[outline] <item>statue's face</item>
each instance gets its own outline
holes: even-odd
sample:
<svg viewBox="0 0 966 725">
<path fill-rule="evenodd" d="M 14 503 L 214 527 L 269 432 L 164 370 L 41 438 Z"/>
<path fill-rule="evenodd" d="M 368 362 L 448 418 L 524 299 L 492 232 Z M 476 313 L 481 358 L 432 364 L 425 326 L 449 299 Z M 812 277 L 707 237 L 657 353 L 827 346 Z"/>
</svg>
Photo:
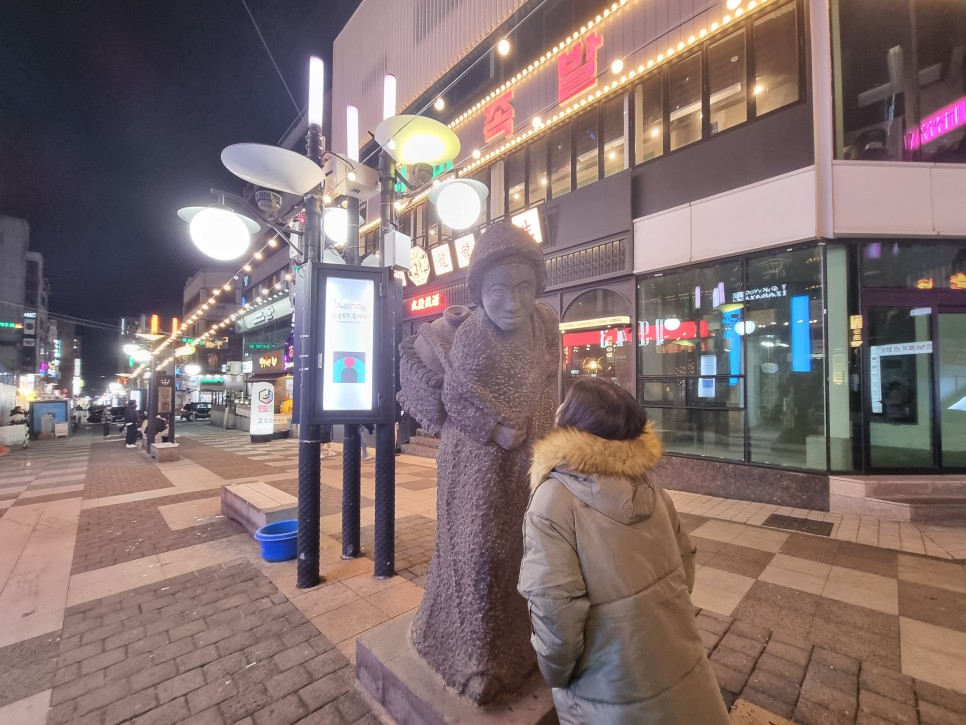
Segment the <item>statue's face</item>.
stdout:
<svg viewBox="0 0 966 725">
<path fill-rule="evenodd" d="M 533 268 L 525 262 L 516 262 L 496 266 L 487 271 L 483 277 L 482 290 L 482 305 L 489 319 L 504 332 L 514 332 L 520 330 L 528 320 L 534 308 L 536 292 L 536 277 Z"/>
</svg>

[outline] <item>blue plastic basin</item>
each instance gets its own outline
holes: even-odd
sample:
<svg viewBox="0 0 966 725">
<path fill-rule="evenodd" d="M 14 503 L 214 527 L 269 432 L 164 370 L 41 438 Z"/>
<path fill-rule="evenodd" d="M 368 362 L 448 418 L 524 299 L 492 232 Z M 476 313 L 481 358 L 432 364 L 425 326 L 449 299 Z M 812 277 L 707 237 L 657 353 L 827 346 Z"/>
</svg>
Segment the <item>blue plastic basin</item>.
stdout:
<svg viewBox="0 0 966 725">
<path fill-rule="evenodd" d="M 297 555 L 297 520 L 285 520 L 268 524 L 255 531 L 254 537 L 260 544 L 261 555 L 266 562 L 277 562 L 295 559 Z"/>
</svg>

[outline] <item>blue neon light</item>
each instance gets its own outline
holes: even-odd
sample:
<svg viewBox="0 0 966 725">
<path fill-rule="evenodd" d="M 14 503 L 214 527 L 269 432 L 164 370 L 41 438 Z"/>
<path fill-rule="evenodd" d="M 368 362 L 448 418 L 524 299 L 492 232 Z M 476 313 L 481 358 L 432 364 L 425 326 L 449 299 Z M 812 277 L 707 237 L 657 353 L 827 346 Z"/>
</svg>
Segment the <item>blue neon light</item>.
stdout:
<svg viewBox="0 0 966 725">
<path fill-rule="evenodd" d="M 811 372 L 812 368 L 811 357 L 811 342 L 809 312 L 809 296 L 797 296 L 790 299 L 791 340 L 792 372 Z"/>
</svg>

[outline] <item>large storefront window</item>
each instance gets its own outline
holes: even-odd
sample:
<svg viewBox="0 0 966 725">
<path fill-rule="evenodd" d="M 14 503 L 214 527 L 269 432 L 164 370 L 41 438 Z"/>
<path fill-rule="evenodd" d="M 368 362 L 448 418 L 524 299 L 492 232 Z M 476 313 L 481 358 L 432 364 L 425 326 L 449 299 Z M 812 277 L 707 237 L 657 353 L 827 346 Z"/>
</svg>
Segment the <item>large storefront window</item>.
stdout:
<svg viewBox="0 0 966 725">
<path fill-rule="evenodd" d="M 956 0 L 839 0 L 833 3 L 833 57 L 836 67 L 837 158 L 867 160 L 962 162 L 966 160 L 966 71 L 963 59 L 963 40 L 966 35 L 966 3 Z"/>
<path fill-rule="evenodd" d="M 710 95 L 711 129 L 712 134 L 728 129 L 747 120 L 747 99 L 745 49 L 745 34 L 743 30 L 711 45 L 708 52 Z"/>
<path fill-rule="evenodd" d="M 580 188 L 598 180 L 599 176 L 599 162 L 600 158 L 598 117 L 597 108 L 577 118 L 575 122 L 576 181 L 576 188 Z"/>
<path fill-rule="evenodd" d="M 755 84 L 753 90 L 756 107 L 756 115 L 760 116 L 800 100 L 800 81 L 797 18 L 796 7 L 792 2 L 756 20 L 754 27 Z"/>
<path fill-rule="evenodd" d="M 688 270 L 642 280 L 638 284 L 638 395 L 661 434 L 666 449 L 671 452 L 804 468 L 825 468 L 824 342 L 821 251 L 806 249 Z"/>
<path fill-rule="evenodd" d="M 625 118 L 625 98 L 623 94 L 604 102 L 602 109 L 602 136 L 604 156 L 603 160 L 604 178 L 625 169 L 625 144 L 624 140 Z"/>
<path fill-rule="evenodd" d="M 670 138 L 672 151 L 701 139 L 702 135 L 702 96 L 701 57 L 699 53 L 671 65 L 669 98 L 670 112 Z"/>
<path fill-rule="evenodd" d="M 822 260 L 820 247 L 752 259 L 747 261 L 742 330 L 747 350 L 749 455 L 751 461 L 796 467 L 825 468 L 824 336 L 823 325 Z M 809 461 L 809 438 L 813 447 Z"/>
</svg>

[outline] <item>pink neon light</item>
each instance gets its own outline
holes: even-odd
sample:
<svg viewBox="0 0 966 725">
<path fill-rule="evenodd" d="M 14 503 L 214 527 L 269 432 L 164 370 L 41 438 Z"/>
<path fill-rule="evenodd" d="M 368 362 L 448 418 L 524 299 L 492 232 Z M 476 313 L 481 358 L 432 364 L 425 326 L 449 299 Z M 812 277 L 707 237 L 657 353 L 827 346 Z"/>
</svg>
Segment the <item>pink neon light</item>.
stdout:
<svg viewBox="0 0 966 725">
<path fill-rule="evenodd" d="M 904 143 L 906 150 L 914 150 L 966 124 L 966 95 L 956 101 L 940 109 L 921 121 L 919 128 L 910 130 L 905 134 Z"/>
</svg>

